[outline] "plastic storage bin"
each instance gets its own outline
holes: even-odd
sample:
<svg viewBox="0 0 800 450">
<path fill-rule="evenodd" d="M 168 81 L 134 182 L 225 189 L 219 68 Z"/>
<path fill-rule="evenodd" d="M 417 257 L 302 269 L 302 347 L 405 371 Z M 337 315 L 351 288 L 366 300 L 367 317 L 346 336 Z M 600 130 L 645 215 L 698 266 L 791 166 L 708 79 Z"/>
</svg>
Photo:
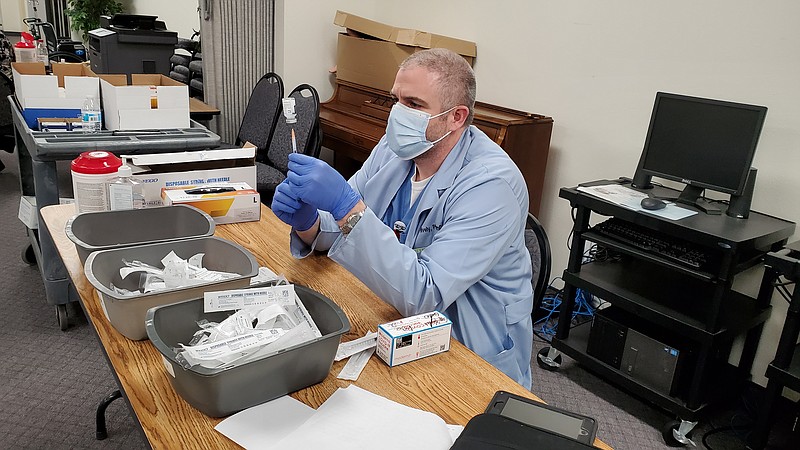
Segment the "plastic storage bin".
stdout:
<svg viewBox="0 0 800 450">
<path fill-rule="evenodd" d="M 65 231 L 70 240 L 75 243 L 80 260 L 84 263 L 91 252 L 173 240 L 210 236 L 214 234 L 215 222 L 208 214 L 196 208 L 186 205 L 84 213 L 76 215 L 67 222 Z"/>
<path fill-rule="evenodd" d="M 222 370 L 196 366 L 185 370 L 176 360 L 176 354 L 173 349 L 180 343 L 187 344 L 198 327 L 196 322 L 201 319 L 220 322 L 233 312 L 204 313 L 202 298 L 150 309 L 147 313 L 146 328 L 150 340 L 163 356 L 173 387 L 192 406 L 210 417 L 223 417 L 320 382 L 329 374 L 341 336 L 350 330 L 350 322 L 342 310 L 334 302 L 311 289 L 295 285 L 295 290 L 322 334 L 321 338 L 266 355 L 262 358 Z"/>
<path fill-rule="evenodd" d="M 92 252 L 85 262 L 85 276 L 98 292 L 106 316 L 115 329 L 128 338 L 134 340 L 142 340 L 147 338 L 144 321 L 148 308 L 200 297 L 207 291 L 227 290 L 248 287 L 251 278 L 258 274 L 258 263 L 250 252 L 237 244 L 223 239 L 211 236 L 205 237 L 149 244 Z M 204 253 L 203 266 L 210 270 L 237 273 L 241 276 L 221 281 L 205 283 L 182 288 L 167 289 L 149 293 L 130 296 L 122 296 L 112 291 L 110 285 L 129 290 L 138 290 L 138 277 L 130 276 L 125 279 L 120 278 L 119 269 L 123 266 L 122 259 L 130 261 L 137 260 L 156 267 L 162 267 L 161 259 L 172 250 L 180 257 L 186 259 L 198 253 Z"/>
</svg>

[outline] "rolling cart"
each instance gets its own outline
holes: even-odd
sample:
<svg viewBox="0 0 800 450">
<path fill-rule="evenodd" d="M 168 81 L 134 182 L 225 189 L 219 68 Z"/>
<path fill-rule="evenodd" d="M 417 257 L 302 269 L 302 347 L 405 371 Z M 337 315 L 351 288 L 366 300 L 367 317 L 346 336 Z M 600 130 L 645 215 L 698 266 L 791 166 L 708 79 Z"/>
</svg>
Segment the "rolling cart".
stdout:
<svg viewBox="0 0 800 450">
<path fill-rule="evenodd" d="M 766 269 L 757 296 L 746 295 L 733 290 L 733 282 L 737 275 L 762 264 L 766 253 L 782 248 L 795 229 L 795 223 L 753 211 L 747 220 L 727 216 L 698 214 L 675 222 L 599 199 L 574 187 L 560 189 L 559 196 L 569 201 L 575 212 L 568 265 L 563 275 L 565 286 L 556 335 L 552 340 L 552 347 L 543 349 L 537 357 L 540 366 L 552 370 L 558 368 L 560 353 L 564 353 L 610 382 L 674 414 L 677 419 L 664 424 L 662 431 L 665 442 L 672 447 L 689 444 L 692 430 L 708 407 L 737 395 L 749 377 L 763 326 L 771 311 L 772 282 L 777 275 Z M 641 249 L 619 237 L 603 233 L 603 227 L 590 226 L 591 215 L 614 218 L 614 223 L 673 240 L 678 244 L 701 249 L 709 254 L 708 263 L 695 266 L 670 259 L 667 253 Z M 578 290 L 586 291 L 607 301 L 623 317 L 620 321 L 609 314 L 606 323 L 617 321 L 612 333 L 604 333 L 604 329 L 589 322 L 570 328 L 570 315 L 574 308 Z M 634 362 L 624 363 L 627 347 L 633 347 L 632 357 L 646 358 L 641 344 L 659 342 L 658 350 L 668 350 L 670 355 L 683 355 L 666 383 L 653 377 Z M 614 254 L 614 258 L 582 264 L 586 242 L 598 244 Z M 739 363 L 728 363 L 734 339 L 745 336 Z M 670 198 L 678 192 L 664 187 L 654 187 L 654 197 Z M 602 336 L 620 336 L 637 337 L 636 345 L 611 339 L 613 346 Z M 621 181 L 599 180 L 581 186 L 614 184 Z M 604 351 L 613 347 L 620 351 L 610 354 Z M 655 330 L 665 330 L 662 338 Z"/>
<path fill-rule="evenodd" d="M 84 151 L 104 150 L 119 154 L 131 155 L 201 150 L 220 146 L 220 137 L 192 120 L 190 128 L 147 131 L 105 131 L 90 135 L 72 132 L 41 132 L 31 130 L 27 125 L 13 96 L 9 96 L 20 172 L 21 196 L 35 196 L 37 211 L 43 207 L 59 203 L 59 189 L 56 163 L 60 160 L 72 160 Z M 67 304 L 78 300 L 62 262 L 57 252 L 52 238 L 45 228 L 35 229 L 27 228 L 29 243 L 22 251 L 22 260 L 30 265 L 38 264 L 44 284 L 47 304 L 55 305 L 59 326 L 63 331 L 68 327 Z"/>
</svg>

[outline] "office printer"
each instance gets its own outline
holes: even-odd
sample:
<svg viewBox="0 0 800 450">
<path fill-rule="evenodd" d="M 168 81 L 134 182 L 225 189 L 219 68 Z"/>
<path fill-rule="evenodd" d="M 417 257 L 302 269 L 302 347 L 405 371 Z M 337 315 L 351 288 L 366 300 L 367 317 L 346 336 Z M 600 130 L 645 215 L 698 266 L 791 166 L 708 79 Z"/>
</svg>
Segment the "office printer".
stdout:
<svg viewBox="0 0 800 450">
<path fill-rule="evenodd" d="M 177 32 L 167 30 L 164 22 L 157 20 L 157 16 L 124 14 L 116 14 L 112 17 L 105 15 L 100 17 L 100 28 L 89 31 L 89 57 L 92 71 L 99 74 L 118 74 L 147 73 L 168 75 L 170 71 L 170 58 L 173 54 L 177 40 Z"/>
</svg>

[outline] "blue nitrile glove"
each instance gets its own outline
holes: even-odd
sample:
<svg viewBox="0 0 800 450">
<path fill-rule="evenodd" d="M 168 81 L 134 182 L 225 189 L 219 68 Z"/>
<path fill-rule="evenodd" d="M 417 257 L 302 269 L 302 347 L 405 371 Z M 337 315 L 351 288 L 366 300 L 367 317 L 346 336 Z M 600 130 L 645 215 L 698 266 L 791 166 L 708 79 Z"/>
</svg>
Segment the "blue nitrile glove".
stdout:
<svg viewBox="0 0 800 450">
<path fill-rule="evenodd" d="M 278 218 L 291 226 L 298 231 L 304 231 L 310 229 L 314 224 L 318 216 L 317 208 L 305 202 L 300 201 L 296 193 L 294 193 L 286 180 L 285 180 L 277 186 L 272 202 L 271 208 Z"/>
<path fill-rule="evenodd" d="M 321 210 L 330 212 L 336 221 L 341 220 L 358 202 L 361 198 L 338 172 L 326 163 L 316 158 L 298 153 L 290 153 L 289 158 L 287 180 L 291 186 L 291 190 L 303 201 L 312 205 Z"/>
</svg>

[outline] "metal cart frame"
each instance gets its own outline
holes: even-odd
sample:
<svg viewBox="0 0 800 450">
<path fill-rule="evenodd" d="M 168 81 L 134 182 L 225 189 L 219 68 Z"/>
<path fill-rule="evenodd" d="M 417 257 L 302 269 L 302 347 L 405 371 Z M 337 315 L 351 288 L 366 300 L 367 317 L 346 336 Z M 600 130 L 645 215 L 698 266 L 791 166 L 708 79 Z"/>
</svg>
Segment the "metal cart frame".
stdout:
<svg viewBox="0 0 800 450">
<path fill-rule="evenodd" d="M 21 196 L 35 196 L 37 211 L 43 207 L 60 203 L 57 168 L 57 161 L 74 159 L 83 151 L 102 150 L 128 155 L 189 151 L 219 147 L 221 137 L 192 120 L 191 128 L 141 131 L 106 131 L 90 135 L 77 132 L 45 132 L 33 131 L 27 126 L 14 96 L 8 96 L 12 113 L 17 154 L 19 163 Z M 22 252 L 22 260 L 29 264 L 38 264 L 44 284 L 47 304 L 55 305 L 60 328 L 64 330 L 68 327 L 67 304 L 78 300 L 74 289 L 70 289 L 71 282 L 50 235 L 46 228 L 35 229 L 27 228 L 29 244 Z"/>
</svg>

